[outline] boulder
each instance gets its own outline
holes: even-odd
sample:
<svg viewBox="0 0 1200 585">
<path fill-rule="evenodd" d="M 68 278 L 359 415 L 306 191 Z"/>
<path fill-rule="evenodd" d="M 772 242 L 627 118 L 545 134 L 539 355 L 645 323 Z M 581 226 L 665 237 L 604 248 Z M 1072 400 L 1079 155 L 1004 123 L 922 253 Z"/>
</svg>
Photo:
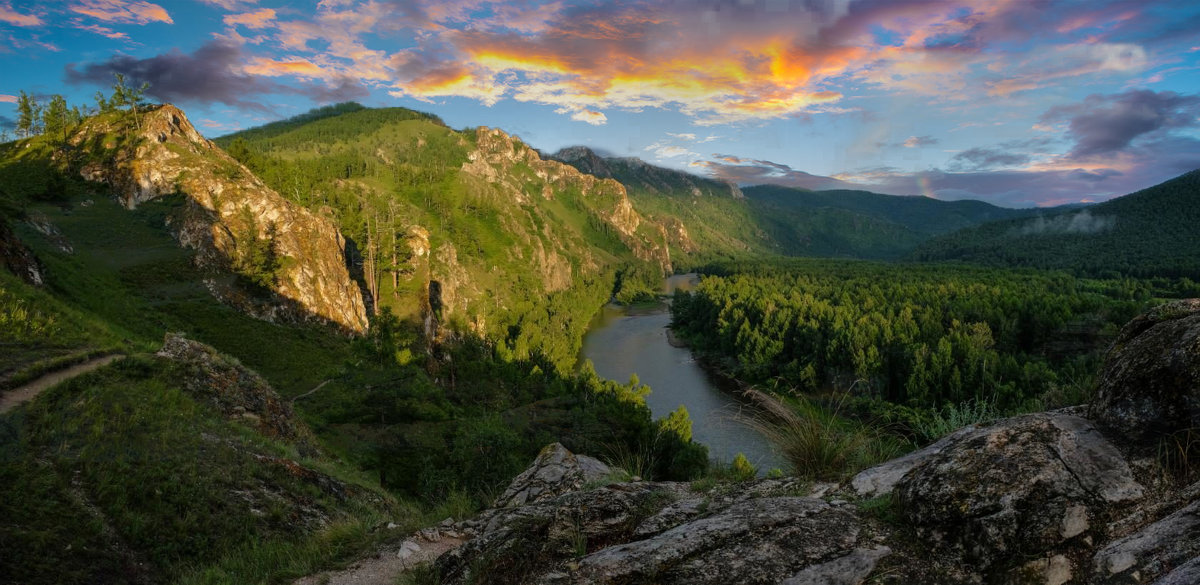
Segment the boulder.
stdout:
<svg viewBox="0 0 1200 585">
<path fill-rule="evenodd" d="M 864 470 L 853 477 L 850 483 L 850 487 L 856 495 L 865 498 L 873 498 L 891 494 L 897 483 L 916 466 L 942 451 L 948 445 L 956 443 L 962 436 L 972 433 L 978 428 L 974 425 L 970 425 L 952 433 L 921 449 Z"/>
<path fill-rule="evenodd" d="M 1097 583 L 1141 583 L 1165 570 L 1178 567 L 1159 582 L 1172 583 L 1183 575 L 1198 573 L 1197 559 L 1200 555 L 1200 498 L 1158 521 L 1150 524 L 1132 534 L 1114 541 L 1101 549 L 1093 556 L 1093 581 Z M 1195 580 L 1185 580 L 1176 582 L 1194 584 L 1200 582 Z"/>
<path fill-rule="evenodd" d="M 805 579 L 803 570 L 852 555 L 859 544 L 860 526 L 854 510 L 851 506 L 835 506 L 818 499 L 803 497 L 776 497 L 751 499 L 681 525 L 653 537 L 606 548 L 583 557 L 567 570 L 544 576 L 538 583 L 648 584 L 775 584 L 795 575 L 797 583 L 818 582 Z M 869 564 L 867 574 L 874 563 L 846 562 L 846 567 Z"/>
<path fill-rule="evenodd" d="M 1134 319 L 1123 328 L 1109 351 L 1090 412 L 1093 419 L 1106 425 L 1126 436 L 1153 446 L 1159 437 L 1184 429 L 1200 427 L 1200 299 L 1188 299 L 1162 305 Z"/>
<path fill-rule="evenodd" d="M 604 463 L 589 456 L 573 454 L 559 443 L 553 443 L 543 449 L 530 467 L 515 478 L 494 504 L 497 508 L 511 507 L 548 500 L 568 492 L 579 490 L 590 482 L 601 481 L 612 474 L 612 470 Z"/>
<path fill-rule="evenodd" d="M 1069 542 L 1103 535 L 1107 519 L 1116 505 L 1138 500 L 1145 493 L 1121 455 L 1086 419 L 1059 413 L 1041 413 L 1006 419 L 978 429 L 955 435 L 954 439 L 913 468 L 895 486 L 903 516 L 932 547 L 959 556 L 982 571 L 993 567 L 1000 572 L 1016 559 L 1047 558 Z"/>
</svg>

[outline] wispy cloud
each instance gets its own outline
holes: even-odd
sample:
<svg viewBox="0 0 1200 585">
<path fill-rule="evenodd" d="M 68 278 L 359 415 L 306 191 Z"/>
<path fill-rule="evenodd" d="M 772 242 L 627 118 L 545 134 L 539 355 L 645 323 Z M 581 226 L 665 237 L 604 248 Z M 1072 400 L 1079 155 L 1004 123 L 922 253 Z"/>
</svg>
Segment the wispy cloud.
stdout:
<svg viewBox="0 0 1200 585">
<path fill-rule="evenodd" d="M 174 23 L 168 12 L 161 6 L 140 0 L 131 1 L 125 0 L 80 0 L 68 8 L 73 12 L 110 23 L 116 23 L 144 25 L 153 22 Z"/>
<path fill-rule="evenodd" d="M 11 4 L 7 3 L 0 3 L 0 22 L 16 26 L 29 27 L 39 26 L 45 23 L 39 16 L 33 14 L 16 12 L 12 7 Z"/>
<path fill-rule="evenodd" d="M 590 110 L 580 110 L 575 112 L 571 115 L 571 119 L 574 120 L 584 122 L 593 125 L 603 125 L 607 123 L 607 118 L 604 113 Z"/>
<path fill-rule="evenodd" d="M 276 18 L 276 11 L 269 8 L 264 8 L 256 11 L 244 13 L 227 15 L 222 18 L 225 25 L 230 26 L 240 25 L 252 29 L 263 29 L 274 25 Z"/>
</svg>

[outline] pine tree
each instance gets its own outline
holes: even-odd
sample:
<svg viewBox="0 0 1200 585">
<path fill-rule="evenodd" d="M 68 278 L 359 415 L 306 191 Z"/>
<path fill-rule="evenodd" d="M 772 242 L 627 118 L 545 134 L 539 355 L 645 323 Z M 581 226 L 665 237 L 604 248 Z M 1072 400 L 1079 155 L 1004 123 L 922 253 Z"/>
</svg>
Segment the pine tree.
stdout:
<svg viewBox="0 0 1200 585">
<path fill-rule="evenodd" d="M 37 107 L 35 98 L 29 95 L 22 89 L 18 98 L 18 119 L 16 129 L 17 133 L 22 137 L 27 137 L 31 136 L 35 128 L 36 111 Z"/>
<path fill-rule="evenodd" d="M 60 95 L 55 94 L 43 112 L 42 118 L 45 131 L 53 140 L 57 140 L 61 137 L 61 141 L 65 142 L 67 138 L 67 134 L 70 124 L 70 113 L 65 99 Z"/>
</svg>

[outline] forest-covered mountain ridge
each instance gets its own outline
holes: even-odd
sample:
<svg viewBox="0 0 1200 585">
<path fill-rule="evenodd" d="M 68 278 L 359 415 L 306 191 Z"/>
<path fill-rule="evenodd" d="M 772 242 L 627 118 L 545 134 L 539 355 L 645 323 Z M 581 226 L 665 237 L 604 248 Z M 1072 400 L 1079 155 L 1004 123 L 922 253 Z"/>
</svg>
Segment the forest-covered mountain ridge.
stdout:
<svg viewBox="0 0 1200 585">
<path fill-rule="evenodd" d="M 917 245 L 931 237 L 989 221 L 1031 215 L 1033 210 L 1001 208 L 981 201 L 944 201 L 918 196 L 901 196 L 851 190 L 816 191 L 768 184 L 743 186 L 657 166 L 633 157 L 605 157 L 582 145 L 562 149 L 551 156 L 588 173 L 621 181 L 638 210 L 669 225 L 678 225 L 693 240 L 690 249 L 680 241 L 675 255 L 711 261 L 728 259 L 739 254 L 754 254 L 881 259 L 897 259 L 910 253 Z"/>
<path fill-rule="evenodd" d="M 1200 173 L 1198 169 L 1140 191 L 1087 207 L 1057 208 L 1033 216 L 986 223 L 933 239 L 921 245 L 913 255 L 916 260 L 956 260 L 994 266 L 1015 266 L 1065 270 L 1088 276 L 1154 276 L 1200 278 L 1200 238 L 1196 238 L 1196 226 L 1200 220 Z"/>
</svg>

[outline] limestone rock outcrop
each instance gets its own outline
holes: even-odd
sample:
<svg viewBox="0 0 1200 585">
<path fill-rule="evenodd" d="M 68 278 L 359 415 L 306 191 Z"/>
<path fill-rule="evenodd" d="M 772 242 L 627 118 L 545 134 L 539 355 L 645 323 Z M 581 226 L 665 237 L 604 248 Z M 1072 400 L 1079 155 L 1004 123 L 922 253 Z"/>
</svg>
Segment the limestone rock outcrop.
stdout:
<svg viewBox="0 0 1200 585">
<path fill-rule="evenodd" d="M 197 265 L 214 275 L 208 286 L 220 299 L 265 319 L 314 317 L 336 324 L 354 333 L 366 330 L 367 316 L 361 292 L 347 270 L 346 243 L 333 222 L 286 200 L 198 132 L 180 109 L 168 104 L 142 112 L 138 129 L 129 128 L 109 117 L 92 117 L 70 138 L 71 146 L 89 155 L 80 172 L 85 179 L 108 184 L 128 209 L 158 197 L 177 193 L 186 196 L 188 204 L 179 222 L 171 226 L 183 246 L 197 251 Z M 269 239 L 276 255 L 282 260 L 272 288 L 279 298 L 277 302 L 260 303 L 249 299 L 216 275 L 228 272 L 238 255 L 255 241 Z"/>
</svg>

